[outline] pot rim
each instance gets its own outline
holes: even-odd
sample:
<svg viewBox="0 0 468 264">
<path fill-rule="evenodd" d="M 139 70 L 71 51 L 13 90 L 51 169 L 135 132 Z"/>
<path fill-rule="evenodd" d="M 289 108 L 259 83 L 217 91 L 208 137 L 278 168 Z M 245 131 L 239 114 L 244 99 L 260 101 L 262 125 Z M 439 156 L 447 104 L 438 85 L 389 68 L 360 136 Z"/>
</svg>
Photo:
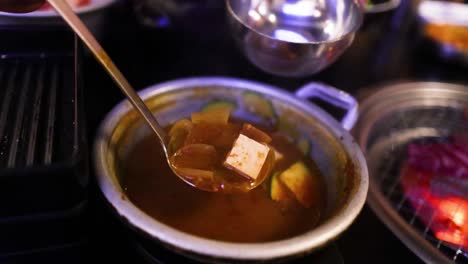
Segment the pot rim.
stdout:
<svg viewBox="0 0 468 264">
<path fill-rule="evenodd" d="M 295 237 L 271 242 L 257 243 L 243 243 L 225 242 L 204 238 L 186 233 L 162 223 L 146 214 L 130 201 L 115 177 L 111 175 L 107 169 L 105 156 L 108 151 L 107 141 L 110 134 L 122 116 L 132 108 L 127 100 L 122 101 L 109 112 L 101 124 L 96 137 L 94 148 L 94 162 L 98 184 L 105 197 L 116 212 L 133 227 L 155 239 L 187 252 L 218 258 L 244 260 L 265 260 L 285 257 L 309 252 L 320 247 L 337 238 L 354 220 L 360 212 L 365 203 L 368 187 L 368 173 L 365 159 L 359 147 L 349 133 L 335 120 L 328 114 L 316 106 L 289 93 L 273 86 L 243 79 L 219 77 L 196 77 L 173 80 L 150 86 L 140 91 L 139 95 L 144 99 L 152 96 L 189 87 L 212 86 L 219 86 L 240 88 L 256 91 L 286 101 L 312 115 L 324 123 L 338 139 L 339 137 L 344 148 L 360 174 L 360 178 L 354 187 L 348 200 L 339 211 L 323 223 L 309 231 Z"/>
</svg>

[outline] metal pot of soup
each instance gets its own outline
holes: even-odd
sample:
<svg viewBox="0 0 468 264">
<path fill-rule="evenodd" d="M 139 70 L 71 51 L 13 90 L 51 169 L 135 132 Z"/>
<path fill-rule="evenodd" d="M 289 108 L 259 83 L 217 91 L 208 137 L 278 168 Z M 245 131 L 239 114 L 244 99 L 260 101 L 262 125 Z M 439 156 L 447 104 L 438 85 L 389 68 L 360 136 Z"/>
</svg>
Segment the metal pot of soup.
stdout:
<svg viewBox="0 0 468 264">
<path fill-rule="evenodd" d="M 254 124 L 273 138 L 271 145 L 275 150 L 275 159 L 282 158 L 282 165 L 256 188 L 248 192 L 218 193 L 202 191 L 190 186 L 171 173 L 156 138 L 127 100 L 121 102 L 107 115 L 100 128 L 95 142 L 94 155 L 95 167 L 99 185 L 105 197 L 117 215 L 134 230 L 178 253 L 189 257 L 216 262 L 243 261 L 265 261 L 291 258 L 309 253 L 324 246 L 338 237 L 355 219 L 364 205 L 368 188 L 368 171 L 362 152 L 347 130 L 351 129 L 357 118 L 357 103 L 353 97 L 332 87 L 316 83 L 306 85 L 293 94 L 269 85 L 240 79 L 207 77 L 175 80 L 149 87 L 139 93 L 161 124 L 170 129 L 178 120 L 189 119 L 192 113 L 222 106 L 230 108 L 232 122 Z M 305 100 L 313 97 L 318 97 L 346 110 L 341 123 L 315 105 Z M 208 140 L 212 139 L 210 128 L 205 128 L 200 135 Z"/>
</svg>

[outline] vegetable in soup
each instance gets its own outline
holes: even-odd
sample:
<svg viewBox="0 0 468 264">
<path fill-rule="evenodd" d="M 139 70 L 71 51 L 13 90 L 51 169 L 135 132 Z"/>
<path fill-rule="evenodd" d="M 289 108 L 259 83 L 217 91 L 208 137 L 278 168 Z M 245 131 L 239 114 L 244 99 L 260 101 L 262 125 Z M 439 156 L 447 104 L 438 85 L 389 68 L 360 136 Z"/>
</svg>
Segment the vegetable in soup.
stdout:
<svg viewBox="0 0 468 264">
<path fill-rule="evenodd" d="M 175 123 L 169 131 L 170 140 L 169 145 L 170 162 L 175 171 L 188 183 L 203 190 L 228 192 L 241 191 L 249 191 L 263 182 L 270 174 L 273 168 L 275 160 L 273 150 L 269 145 L 272 139 L 268 134 L 248 123 L 243 124 L 229 121 L 231 109 L 216 104 L 207 111 L 192 113 L 191 120 L 183 119 Z"/>
<path fill-rule="evenodd" d="M 285 135 L 272 128 L 255 126 L 225 115 L 216 107 L 217 111 L 194 113 L 191 118 L 178 121 L 170 127 L 172 164 L 180 168 L 188 170 L 187 174 L 193 176 L 195 185 L 203 182 L 206 177 L 218 183 L 220 188 L 245 187 L 260 179 L 260 185 L 247 192 L 220 193 L 203 191 L 189 185 L 173 174 L 166 162 L 164 154 L 156 138 L 152 134 L 141 141 L 133 148 L 123 164 L 124 188 L 131 201 L 155 219 L 182 231 L 210 239 L 235 242 L 262 242 L 279 240 L 295 236 L 311 229 L 320 222 L 325 206 L 325 186 L 320 172 L 315 164 L 304 152 L 304 146 L 298 147 Z M 252 160 L 245 159 L 245 148 L 259 155 L 249 156 Z M 261 168 L 254 166 L 260 160 Z M 242 159 L 237 158 L 244 155 Z"/>
</svg>

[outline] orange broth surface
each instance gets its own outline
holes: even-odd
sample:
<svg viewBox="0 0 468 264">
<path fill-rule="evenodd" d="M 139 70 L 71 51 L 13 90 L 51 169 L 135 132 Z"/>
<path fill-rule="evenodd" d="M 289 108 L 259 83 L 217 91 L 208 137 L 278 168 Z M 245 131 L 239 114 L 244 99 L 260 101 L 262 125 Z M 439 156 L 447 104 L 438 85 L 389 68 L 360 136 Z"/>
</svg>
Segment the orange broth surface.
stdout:
<svg viewBox="0 0 468 264">
<path fill-rule="evenodd" d="M 285 169 L 296 161 L 301 160 L 313 171 L 314 183 L 312 192 L 313 200 L 312 206 L 306 208 L 292 198 L 284 203 L 270 199 L 270 176 L 260 186 L 248 192 L 227 193 L 217 193 L 202 191 L 191 186 L 175 176 L 167 164 L 163 153 L 156 138 L 152 135 L 145 138 L 132 149 L 127 159 L 123 161 L 123 169 L 124 189 L 131 201 L 153 218 L 182 231 L 203 237 L 222 241 L 241 242 L 260 242 L 273 241 L 292 237 L 314 228 L 321 220 L 326 203 L 325 196 L 325 187 L 321 175 L 313 161 L 306 157 L 281 134 L 261 128 L 273 138 L 270 145 L 283 154 L 284 158 L 274 165 L 274 171 L 280 171 Z M 217 157 L 221 160 L 226 157 Z"/>
</svg>

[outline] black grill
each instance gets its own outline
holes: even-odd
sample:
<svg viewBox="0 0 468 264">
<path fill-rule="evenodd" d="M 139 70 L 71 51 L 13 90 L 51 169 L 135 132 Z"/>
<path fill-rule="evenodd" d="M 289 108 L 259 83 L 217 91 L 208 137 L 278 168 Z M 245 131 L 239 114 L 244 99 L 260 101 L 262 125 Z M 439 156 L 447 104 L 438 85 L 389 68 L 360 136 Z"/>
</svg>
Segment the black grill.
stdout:
<svg viewBox="0 0 468 264">
<path fill-rule="evenodd" d="M 56 137 L 56 116 L 61 107 L 57 107 L 57 93 L 63 92 L 63 87 L 59 87 L 60 77 L 63 77 L 65 70 L 60 61 L 50 62 L 42 58 L 34 58 L 26 60 L 18 58 L 9 58 L 5 55 L 0 62 L 0 82 L 2 103 L 0 117 L 0 168 L 27 167 L 31 166 L 48 165 L 60 159 L 60 155 L 57 155 L 58 150 L 53 148 Z M 54 148 L 59 148 L 56 143 Z"/>
<path fill-rule="evenodd" d="M 0 96 L 1 100 L 0 111 L 0 181 L 13 187 L 9 190 L 16 192 L 4 198 L 10 202 L 12 206 L 5 205 L 0 212 L 0 216 L 20 214 L 45 210 L 65 209 L 81 200 L 80 191 L 86 182 L 86 175 L 78 174 L 82 172 L 79 163 L 84 161 L 82 157 L 82 132 L 79 127 L 82 122 L 79 118 L 78 107 L 81 102 L 74 82 L 74 61 L 73 56 L 65 54 L 61 56 L 50 56 L 42 54 L 25 56 L 3 55 L 0 61 Z M 18 203 L 10 201 L 12 197 L 18 197 Z M 33 178 L 30 182 L 26 178 Z M 0 206 L 5 202 L 0 201 Z"/>
<path fill-rule="evenodd" d="M 87 202 L 88 167 L 83 104 L 80 85 L 79 48 L 77 40 L 68 30 L 24 28 L 0 29 L 2 40 L 0 48 L 0 263 L 15 263 L 17 255 L 23 258 L 28 255 L 33 258 L 64 249 L 79 248 L 86 239 L 84 229 L 85 210 Z M 57 39 L 61 44 L 60 48 L 46 46 L 42 43 L 49 38 Z"/>
</svg>

